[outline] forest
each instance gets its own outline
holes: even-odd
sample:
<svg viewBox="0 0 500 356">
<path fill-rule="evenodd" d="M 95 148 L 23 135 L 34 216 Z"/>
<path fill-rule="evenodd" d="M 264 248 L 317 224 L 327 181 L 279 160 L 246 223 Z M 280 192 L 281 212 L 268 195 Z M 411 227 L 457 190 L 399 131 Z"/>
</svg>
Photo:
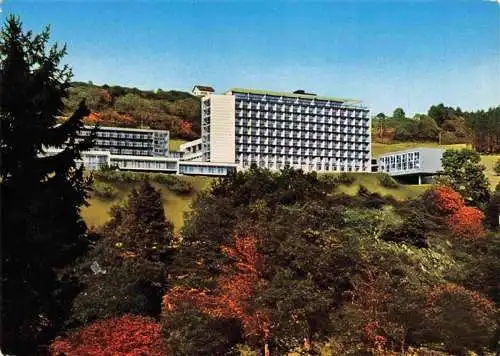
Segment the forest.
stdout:
<svg viewBox="0 0 500 356">
<path fill-rule="evenodd" d="M 2 193 L 2 333 L 0 348 L 3 354 L 26 355 L 273 355 L 494 355 L 500 353 L 500 186 L 490 187 L 476 149 L 447 150 L 442 158 L 443 175 L 421 195 L 402 200 L 374 193 L 361 184 L 356 194 L 348 195 L 339 188 L 353 183 L 355 173 L 319 174 L 290 169 L 274 172 L 255 167 L 215 181 L 196 197 L 180 231 L 175 233 L 172 222 L 167 219 L 160 191 L 152 183 L 162 182 L 183 195 L 194 188 L 177 177 L 100 171 L 94 174 L 102 182 L 119 179 L 139 182 L 126 199 L 112 207 L 109 221 L 100 227 L 89 228 L 80 214 L 93 188 L 94 177 L 77 164 L 80 152 L 92 146 L 93 134 L 83 141 L 77 140 L 77 132 L 93 112 L 82 99 L 68 112 L 68 97 L 73 87 L 70 68 L 60 65 L 67 50 L 56 45 L 49 47 L 49 29 L 37 34 L 24 30 L 20 18 L 9 15 L 0 33 L 1 77 L 8 90 L 1 91 L 1 150 L 0 189 Z M 397 190 L 399 185 L 388 176 L 380 176 L 380 184 Z M 65 147 L 61 152 L 50 156 L 41 154 L 47 146 Z M 136 93 L 114 94 L 117 99 Z M 67 118 L 56 126 L 64 112 Z"/>
<path fill-rule="evenodd" d="M 154 91 L 140 90 L 136 88 L 131 88 L 105 85 L 99 86 L 92 83 L 72 82 L 68 90 L 68 96 L 64 99 L 65 107 L 60 121 L 64 121 L 78 106 L 81 100 L 85 100 L 87 106 L 91 112 L 84 120 L 84 124 L 91 125 L 117 126 L 124 127 L 145 127 L 153 129 L 169 130 L 172 138 L 178 138 L 186 140 L 192 140 L 198 138 L 200 134 L 200 100 L 188 93 L 174 90 L 166 91 L 159 89 Z"/>
<path fill-rule="evenodd" d="M 435 142 L 443 145 L 464 143 L 471 144 L 476 151 L 486 154 L 500 153 L 500 106 L 492 107 L 487 110 L 468 111 L 462 111 L 459 107 L 455 108 L 442 104 L 432 105 L 426 114 L 416 114 L 411 118 L 406 117 L 404 110 L 400 108 L 396 108 L 390 117 L 382 113 L 377 114 L 372 120 L 372 138 L 374 142 L 385 143 L 415 141 Z"/>
</svg>

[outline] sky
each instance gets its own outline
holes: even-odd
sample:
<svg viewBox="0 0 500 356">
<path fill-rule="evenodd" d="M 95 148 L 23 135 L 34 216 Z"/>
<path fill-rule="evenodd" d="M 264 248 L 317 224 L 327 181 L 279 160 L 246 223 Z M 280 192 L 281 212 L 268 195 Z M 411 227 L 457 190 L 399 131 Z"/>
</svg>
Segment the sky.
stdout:
<svg viewBox="0 0 500 356">
<path fill-rule="evenodd" d="M 401 106 L 408 115 L 427 112 L 430 105 L 442 103 L 467 110 L 485 109 L 500 104 L 500 3 L 492 0 L 334 1 L 293 1 L 219 0 L 177 1 L 27 0 L 3 0 L 1 15 L 15 14 L 20 16 L 25 28 L 39 33 L 47 24 L 51 24 L 51 40 L 67 44 L 68 54 L 63 61 L 73 68 L 74 80 L 147 89 L 170 89 L 190 91 L 194 84 L 210 85 L 222 93 L 233 87 L 289 91 L 300 89 L 326 96 L 360 99 L 375 113 L 382 112 L 388 113 Z"/>
</svg>

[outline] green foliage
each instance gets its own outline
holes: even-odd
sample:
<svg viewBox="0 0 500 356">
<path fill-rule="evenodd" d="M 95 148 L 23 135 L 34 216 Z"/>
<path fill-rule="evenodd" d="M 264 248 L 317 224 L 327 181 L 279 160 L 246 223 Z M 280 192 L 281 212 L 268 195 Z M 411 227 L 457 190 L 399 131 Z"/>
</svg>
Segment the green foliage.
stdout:
<svg viewBox="0 0 500 356">
<path fill-rule="evenodd" d="M 378 176 L 378 179 L 380 183 L 383 187 L 391 189 L 395 189 L 399 188 L 399 185 L 390 175 L 383 173 Z"/>
<path fill-rule="evenodd" d="M 105 199 L 114 199 L 116 198 L 118 194 L 118 190 L 116 188 L 109 184 L 102 182 L 98 181 L 94 181 L 92 188 L 93 193 L 100 198 Z"/>
<path fill-rule="evenodd" d="M 498 175 L 500 175 L 500 159 L 496 161 L 494 168 L 494 172 Z"/>
<path fill-rule="evenodd" d="M 156 316 L 160 313 L 161 298 L 166 288 L 166 273 L 169 260 L 171 242 L 173 237 L 172 226 L 165 218 L 160 194 L 146 181 L 137 190 L 133 190 L 127 202 L 112 209 L 112 218 L 100 232 L 101 237 L 87 257 L 78 263 L 75 269 L 75 276 L 82 285 L 82 290 L 74 300 L 70 325 L 85 324 L 94 320 L 117 316 L 127 313 Z M 97 273 L 95 269 L 96 262 L 99 267 Z"/>
<path fill-rule="evenodd" d="M 93 176 L 96 181 L 110 183 L 139 183 L 148 180 L 163 185 L 171 191 L 182 195 L 191 194 L 193 187 L 189 182 L 179 177 L 172 174 L 156 173 L 131 172 L 116 170 L 100 170 L 93 173 Z"/>
<path fill-rule="evenodd" d="M 333 345 L 337 351 L 358 354 L 373 348 L 365 333 L 369 325 L 378 325 L 372 330 L 395 348 L 399 345 L 415 345 L 433 341 L 425 332 L 430 327 L 424 311 L 428 290 L 447 281 L 450 275 L 459 275 L 464 265 L 458 264 L 448 250 L 446 230 L 442 221 L 428 213 L 424 204 L 419 200 L 400 203 L 366 192 L 354 197 L 330 193 L 332 187 L 318 183 L 332 180 L 324 177 L 319 181 L 313 176 L 308 177 L 299 172 L 285 171 L 282 175 L 255 169 L 221 181 L 196 201 L 183 229 L 183 241 L 180 252 L 173 263 L 178 284 L 211 292 L 216 286 L 215 280 L 223 275 L 228 261 L 220 251 L 220 246 L 229 244 L 234 233 L 258 237 L 265 264 L 261 282 L 252 298 L 252 305 L 270 311 L 272 350 L 278 354 L 303 348 L 303 339 L 324 342 L 334 335 L 343 340 L 341 345 Z M 244 343 L 256 349 L 262 349 L 262 341 L 245 338 Z M 294 199 L 290 199 L 289 190 L 294 191 Z M 477 348 L 479 344 L 471 343 L 471 347 Z M 485 346 L 486 337 L 480 344 Z M 486 322 L 492 322 L 489 315 Z"/>
<path fill-rule="evenodd" d="M 163 320 L 163 325 L 162 329 L 171 354 L 175 356 L 194 355 L 228 355 L 242 339 L 239 326 L 233 321 L 212 318 L 194 309 L 186 308 L 182 308 L 171 313 L 167 313 Z"/>
<path fill-rule="evenodd" d="M 65 101 L 65 114 L 71 112 L 77 105 L 80 100 L 87 100 L 90 110 L 100 114 L 102 124 L 106 126 L 118 126 L 135 127 L 146 126 L 156 129 L 170 130 L 171 137 L 178 137 L 190 140 L 198 138 L 200 134 L 200 100 L 187 93 L 176 91 L 144 91 L 139 89 L 105 85 L 101 86 L 86 83 L 76 82 L 71 85 L 68 97 Z"/>
<path fill-rule="evenodd" d="M 404 120 L 406 118 L 405 113 L 403 109 L 398 107 L 393 112 L 392 118 L 396 120 Z"/>
<path fill-rule="evenodd" d="M 352 185 L 356 180 L 356 176 L 354 173 L 342 172 L 336 177 L 335 181 L 337 184 Z"/>
<path fill-rule="evenodd" d="M 489 184 L 484 173 L 485 167 L 480 164 L 480 155 L 476 151 L 468 149 L 460 150 L 448 150 L 444 152 L 442 159 L 443 173 L 447 178 L 450 186 L 456 191 L 462 195 L 465 200 L 471 204 L 479 207 L 485 209 L 490 197 Z"/>
<path fill-rule="evenodd" d="M 90 181 L 84 178 L 82 169 L 75 167 L 75 159 L 79 157 L 79 151 L 90 148 L 92 137 L 80 143 L 76 143 L 76 133 L 88 111 L 83 102 L 79 103 L 75 111 L 63 125 L 55 127 L 57 117 L 63 109 L 63 98 L 67 96 L 71 75 L 69 67 L 59 65 L 67 50 L 56 45 L 48 48 L 50 34 L 48 27 L 39 34 L 24 30 L 18 17 L 9 16 L 1 29 L 0 40 L 0 51 L 2 87 L 10 89 L 1 91 L 1 166 L 0 189 L 2 193 L 2 352 L 10 354 L 36 354 L 38 345 L 47 344 L 61 326 L 66 316 L 76 289 L 75 283 L 65 275 L 57 273 L 86 251 L 87 243 L 85 238 L 86 226 L 79 214 L 81 208 L 85 203 Z M 60 146 L 66 144 L 64 152 L 51 156 L 42 156 L 44 147 Z"/>
</svg>

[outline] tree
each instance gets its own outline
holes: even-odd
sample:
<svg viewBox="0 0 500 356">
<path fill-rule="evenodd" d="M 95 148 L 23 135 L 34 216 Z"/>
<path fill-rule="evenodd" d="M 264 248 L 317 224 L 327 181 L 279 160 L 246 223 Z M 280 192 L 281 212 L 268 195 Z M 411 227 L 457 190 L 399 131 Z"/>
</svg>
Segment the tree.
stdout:
<svg viewBox="0 0 500 356">
<path fill-rule="evenodd" d="M 404 110 L 402 108 L 398 107 L 393 112 L 392 118 L 398 120 L 402 120 L 406 118 Z"/>
<path fill-rule="evenodd" d="M 469 149 L 464 149 L 460 150 L 448 150 L 444 152 L 442 159 L 443 173 L 449 180 L 450 186 L 456 191 L 461 194 L 468 204 L 475 205 L 484 210 L 489 201 L 490 196 L 489 185 L 488 181 L 484 173 L 485 167 L 480 164 L 480 155 L 476 151 Z"/>
<path fill-rule="evenodd" d="M 50 340 L 63 322 L 75 293 L 75 285 L 73 281 L 59 274 L 60 270 L 86 251 L 87 245 L 85 238 L 86 226 L 80 215 L 80 207 L 85 204 L 90 181 L 83 176 L 83 168 L 76 165 L 75 160 L 80 157 L 80 152 L 91 147 L 91 138 L 80 143 L 77 138 L 77 130 L 82 126 L 82 118 L 90 113 L 82 102 L 70 118 L 61 125 L 56 127 L 56 117 L 62 114 L 63 100 L 67 95 L 72 73 L 68 66 L 59 67 L 67 48 L 55 45 L 48 50 L 49 28 L 36 35 L 30 31 L 24 32 L 19 18 L 10 15 L 1 31 L 0 50 L 2 86 L 10 89 L 1 91 L 1 154 L 2 162 L 0 184 L 2 195 L 2 286 L 3 290 L 2 307 L 3 336 L 2 351 L 11 354 L 36 354 L 36 346 Z M 46 147 L 63 147 L 62 152 L 54 155 L 45 154 Z"/>
<path fill-rule="evenodd" d="M 484 215 L 481 210 L 473 207 L 464 206 L 459 209 L 451 215 L 448 219 L 448 225 L 455 235 L 460 237 L 464 239 L 472 240 L 476 240 L 484 236 L 485 233 L 483 225 Z"/>
<path fill-rule="evenodd" d="M 162 356 L 168 354 L 168 349 L 166 344 L 161 335 L 161 326 L 153 320 L 142 317 L 130 315 L 125 315 L 121 317 L 98 321 L 92 324 L 74 332 L 65 337 L 59 338 L 52 342 L 50 349 L 52 355 L 136 355 L 143 355 Z"/>
<path fill-rule="evenodd" d="M 161 299 L 167 287 L 167 271 L 170 255 L 170 245 L 173 237 L 172 226 L 165 218 L 161 196 L 146 180 L 139 188 L 132 191 L 126 204 L 112 207 L 112 217 L 99 234 L 103 235 L 83 261 L 79 262 L 75 269 L 75 276 L 82 285 L 82 290 L 75 299 L 73 303 L 70 323 L 76 325 L 85 324 L 94 320 L 119 316 L 125 313 L 157 317 L 161 310 Z M 102 271 L 95 272 L 97 264 Z"/>
<path fill-rule="evenodd" d="M 492 339 L 497 326 L 495 319 L 497 311 L 494 303 L 477 292 L 471 291 L 461 286 L 451 283 L 446 283 L 436 287 L 430 292 L 424 312 L 428 321 L 427 336 L 427 340 L 431 342 L 442 342 L 448 351 L 463 353 L 467 350 L 483 350 L 488 347 Z"/>
<path fill-rule="evenodd" d="M 500 159 L 498 159 L 495 164 L 494 169 L 495 173 L 497 174 L 495 175 L 500 175 Z"/>
</svg>

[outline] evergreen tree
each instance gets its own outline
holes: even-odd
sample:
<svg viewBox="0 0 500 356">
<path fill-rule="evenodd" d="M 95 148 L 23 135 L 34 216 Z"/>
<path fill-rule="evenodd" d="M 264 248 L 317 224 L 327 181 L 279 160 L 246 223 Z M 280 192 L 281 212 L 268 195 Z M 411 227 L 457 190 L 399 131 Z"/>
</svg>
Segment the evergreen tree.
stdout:
<svg viewBox="0 0 500 356">
<path fill-rule="evenodd" d="M 145 181 L 139 188 L 132 191 L 126 203 L 112 208 L 112 218 L 101 231 L 101 240 L 97 241 L 95 248 L 75 267 L 76 275 L 82 285 L 82 290 L 74 300 L 70 322 L 74 326 L 88 323 L 97 319 L 115 317 L 128 313 L 147 316 L 158 316 L 161 308 L 161 298 L 167 287 L 167 267 L 170 256 L 170 245 L 173 235 L 173 225 L 166 220 L 160 193 Z"/>
<path fill-rule="evenodd" d="M 79 142 L 76 133 L 88 111 L 83 102 L 68 120 L 56 127 L 56 117 L 61 114 L 72 74 L 68 66 L 59 67 L 61 60 L 66 53 L 66 48 L 55 45 L 49 49 L 47 45 L 49 38 L 49 28 L 36 36 L 30 31 L 24 32 L 19 18 L 10 15 L 1 31 L 0 44 L 1 74 L 3 89 L 1 95 L 1 167 L 0 186 L 2 193 L 2 306 L 3 335 L 1 348 L 3 352 L 19 355 L 37 353 L 37 346 L 45 343 L 52 338 L 64 319 L 75 291 L 74 284 L 58 272 L 86 250 L 86 226 L 80 215 L 80 207 L 85 204 L 90 181 L 83 176 L 83 168 L 74 163 L 81 151 L 91 146 L 91 138 Z M 64 147 L 63 151 L 54 155 L 44 154 L 47 147 Z"/>
</svg>

